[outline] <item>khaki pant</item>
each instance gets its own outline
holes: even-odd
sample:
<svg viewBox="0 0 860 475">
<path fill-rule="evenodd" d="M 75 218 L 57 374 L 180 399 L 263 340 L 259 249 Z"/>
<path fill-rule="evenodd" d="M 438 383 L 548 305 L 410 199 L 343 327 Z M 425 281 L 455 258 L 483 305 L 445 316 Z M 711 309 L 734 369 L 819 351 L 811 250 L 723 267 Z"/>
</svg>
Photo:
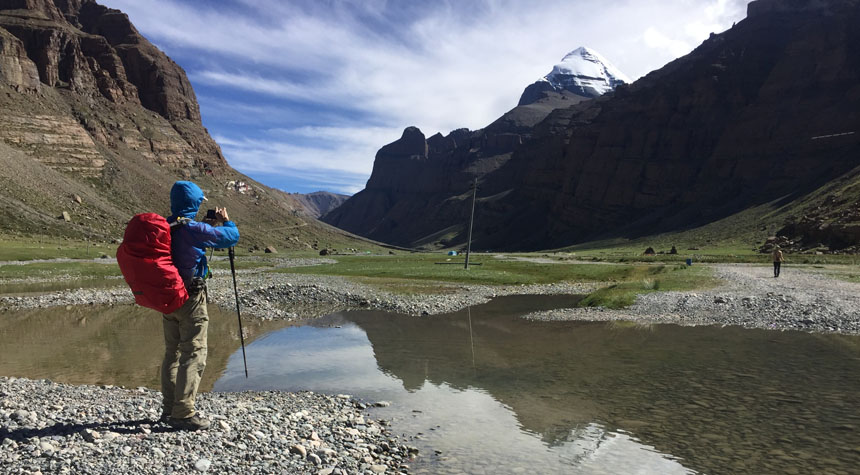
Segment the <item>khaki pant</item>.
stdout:
<svg viewBox="0 0 860 475">
<path fill-rule="evenodd" d="M 163 324 L 165 343 L 165 353 L 161 371 L 161 377 L 163 400 L 163 412 L 174 418 L 183 419 L 195 415 L 195 399 L 202 374 L 205 368 L 207 356 L 207 335 L 209 318 L 207 309 L 205 285 L 201 278 L 189 291 L 189 300 L 175 312 L 163 315 Z"/>
</svg>

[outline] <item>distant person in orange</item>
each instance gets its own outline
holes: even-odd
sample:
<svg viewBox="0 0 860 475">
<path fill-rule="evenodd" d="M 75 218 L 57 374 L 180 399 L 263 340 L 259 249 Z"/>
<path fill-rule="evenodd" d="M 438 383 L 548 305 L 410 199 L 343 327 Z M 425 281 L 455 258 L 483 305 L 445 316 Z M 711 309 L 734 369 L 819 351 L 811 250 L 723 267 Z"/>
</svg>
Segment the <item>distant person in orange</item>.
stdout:
<svg viewBox="0 0 860 475">
<path fill-rule="evenodd" d="M 774 278 L 778 278 L 780 274 L 781 265 L 785 260 L 783 253 L 779 246 L 775 246 L 774 251 L 773 249 L 772 255 L 774 270 Z"/>
</svg>

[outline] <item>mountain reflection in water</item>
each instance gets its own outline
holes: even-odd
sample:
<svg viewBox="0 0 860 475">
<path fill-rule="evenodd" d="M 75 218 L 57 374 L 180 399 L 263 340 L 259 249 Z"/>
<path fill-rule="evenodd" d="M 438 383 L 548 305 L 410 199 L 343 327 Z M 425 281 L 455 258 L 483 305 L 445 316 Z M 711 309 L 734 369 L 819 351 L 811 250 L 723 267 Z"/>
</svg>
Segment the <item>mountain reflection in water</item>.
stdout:
<svg viewBox="0 0 860 475">
<path fill-rule="evenodd" d="M 306 389 L 331 392 L 347 392 L 373 400 L 393 400 L 392 407 L 380 410 L 380 417 L 395 418 L 395 431 L 422 432 L 427 446 L 443 451 L 433 470 L 498 471 L 499 467 L 557 470 L 574 465 L 583 474 L 645 469 L 646 473 L 684 472 L 682 465 L 702 472 L 763 473 L 849 471 L 860 465 L 860 379 L 860 337 L 708 327 L 642 326 L 621 323 L 533 322 L 515 318 L 527 311 L 561 307 L 565 303 L 548 297 L 509 297 L 449 315 L 419 318 L 375 312 L 336 313 L 305 327 L 285 329 L 266 336 L 248 348 L 256 377 L 246 382 L 241 375 L 241 355 L 234 354 L 215 390 L 264 389 Z"/>
</svg>

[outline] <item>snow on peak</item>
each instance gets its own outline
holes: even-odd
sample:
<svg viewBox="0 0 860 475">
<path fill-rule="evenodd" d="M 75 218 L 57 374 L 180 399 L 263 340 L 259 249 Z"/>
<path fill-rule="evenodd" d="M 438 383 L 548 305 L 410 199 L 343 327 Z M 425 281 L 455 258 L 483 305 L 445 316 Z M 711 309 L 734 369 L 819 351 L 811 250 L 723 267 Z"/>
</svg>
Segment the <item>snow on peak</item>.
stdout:
<svg viewBox="0 0 860 475">
<path fill-rule="evenodd" d="M 560 90 L 564 89 L 586 97 L 596 97 L 612 91 L 620 84 L 631 83 L 630 79 L 595 50 L 585 47 L 579 47 L 564 56 L 561 62 L 555 65 L 550 73 L 542 79 L 552 84 L 554 89 Z"/>
</svg>

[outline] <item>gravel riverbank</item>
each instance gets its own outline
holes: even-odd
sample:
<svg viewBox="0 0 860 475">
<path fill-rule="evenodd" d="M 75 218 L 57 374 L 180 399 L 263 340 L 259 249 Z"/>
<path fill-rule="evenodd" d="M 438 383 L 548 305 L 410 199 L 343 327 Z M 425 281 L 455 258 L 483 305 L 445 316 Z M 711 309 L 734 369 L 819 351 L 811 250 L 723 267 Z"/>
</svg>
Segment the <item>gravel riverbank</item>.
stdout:
<svg viewBox="0 0 860 475">
<path fill-rule="evenodd" d="M 412 315 L 430 315 L 446 313 L 486 302 L 496 296 L 508 295 L 581 294 L 593 291 L 598 285 L 587 283 L 561 283 L 540 285 L 498 286 L 455 284 L 438 284 L 443 293 L 415 294 L 399 294 L 337 276 L 278 273 L 264 272 L 257 269 L 245 269 L 237 272 L 238 289 L 243 314 L 253 315 L 263 319 L 307 319 L 346 309 L 374 309 Z M 129 303 L 133 301 L 131 293 L 122 280 L 117 280 L 117 287 L 63 290 L 31 295 L 0 297 L 0 310 L 9 310 L 74 305 L 104 305 Z M 231 310 L 236 304 L 230 271 L 216 270 L 209 284 L 210 301 Z M 282 259 L 276 267 L 285 268 L 316 265 L 333 262 L 332 259 Z M 74 287 L 74 280 L 68 280 L 69 286 Z"/>
<path fill-rule="evenodd" d="M 619 320 L 639 322 L 644 324 L 669 323 L 684 325 L 736 325 L 751 328 L 790 330 L 829 333 L 860 334 L 860 284 L 840 281 L 814 270 L 786 267 L 779 278 L 774 278 L 770 267 L 743 265 L 714 265 L 715 276 L 726 284 L 708 291 L 686 292 L 658 292 L 641 295 L 630 308 L 619 310 L 596 308 L 562 309 L 529 314 L 524 318 L 549 321 L 570 320 L 602 321 Z"/>
<path fill-rule="evenodd" d="M 195 432 L 176 431 L 157 421 L 160 413 L 160 393 L 146 388 L 129 389 L 107 386 L 76 386 L 24 379 L 2 377 L 0 381 L 0 465 L 7 474 L 68 473 L 185 473 L 309 473 L 321 475 L 355 473 L 369 474 L 405 472 L 418 450 L 391 436 L 386 420 L 372 421 L 363 414 L 366 405 L 346 395 L 331 396 L 309 392 L 290 393 L 279 392 L 205 393 L 198 397 L 199 410 L 214 421 L 210 430 Z"/>
</svg>

